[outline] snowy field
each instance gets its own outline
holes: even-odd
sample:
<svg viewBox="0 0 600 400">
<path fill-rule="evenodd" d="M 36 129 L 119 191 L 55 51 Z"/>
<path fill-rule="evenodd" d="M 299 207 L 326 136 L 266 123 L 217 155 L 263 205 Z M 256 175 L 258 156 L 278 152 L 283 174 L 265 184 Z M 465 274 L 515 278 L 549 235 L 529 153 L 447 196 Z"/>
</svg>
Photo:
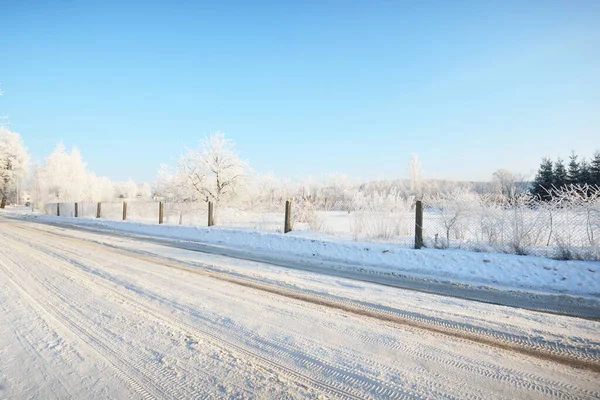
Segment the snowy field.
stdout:
<svg viewBox="0 0 600 400">
<path fill-rule="evenodd" d="M 410 291 L 218 255 L 198 253 L 134 239 L 0 217 L 0 306 L 6 319 L 0 326 L 0 398 L 346 398 L 350 399 L 439 398 L 594 398 L 600 397 L 600 322 L 504 307 Z"/>
</svg>

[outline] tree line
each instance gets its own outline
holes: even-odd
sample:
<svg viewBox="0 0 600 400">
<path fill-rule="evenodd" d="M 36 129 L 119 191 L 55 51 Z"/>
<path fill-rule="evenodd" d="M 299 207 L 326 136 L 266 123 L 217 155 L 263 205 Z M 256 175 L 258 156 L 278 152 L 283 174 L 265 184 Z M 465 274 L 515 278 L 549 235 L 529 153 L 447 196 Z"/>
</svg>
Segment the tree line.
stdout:
<svg viewBox="0 0 600 400">
<path fill-rule="evenodd" d="M 565 162 L 560 158 L 553 162 L 550 158 L 543 158 L 537 173 L 530 192 L 535 196 L 546 201 L 551 199 L 551 193 L 549 193 L 553 188 L 558 190 L 578 185 L 582 187 L 592 187 L 596 186 L 600 187 L 600 151 L 596 151 L 591 161 L 588 162 L 585 158 L 578 160 L 579 157 L 573 152 L 569 158 L 569 162 L 565 166 Z"/>
</svg>

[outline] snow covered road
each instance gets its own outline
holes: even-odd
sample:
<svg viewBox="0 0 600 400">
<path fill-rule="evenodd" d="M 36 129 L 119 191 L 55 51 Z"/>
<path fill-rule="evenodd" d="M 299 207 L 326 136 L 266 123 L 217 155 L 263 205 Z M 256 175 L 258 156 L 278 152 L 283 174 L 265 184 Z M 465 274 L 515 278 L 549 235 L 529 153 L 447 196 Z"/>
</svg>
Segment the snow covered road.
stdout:
<svg viewBox="0 0 600 400">
<path fill-rule="evenodd" d="M 404 290 L 254 262 L 172 248 L 153 243 L 0 218 L 0 398 L 314 398 L 320 396 L 334 398 L 600 398 L 600 322 L 541 313 Z"/>
</svg>

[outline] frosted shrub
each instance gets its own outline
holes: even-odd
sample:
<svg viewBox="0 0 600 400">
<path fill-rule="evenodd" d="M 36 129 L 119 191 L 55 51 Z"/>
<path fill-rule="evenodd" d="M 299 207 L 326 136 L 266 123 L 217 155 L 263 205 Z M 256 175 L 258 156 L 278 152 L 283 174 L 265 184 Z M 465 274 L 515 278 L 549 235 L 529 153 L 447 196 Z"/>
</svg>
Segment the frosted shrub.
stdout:
<svg viewBox="0 0 600 400">
<path fill-rule="evenodd" d="M 437 246 L 446 247 L 451 247 L 451 238 L 459 240 L 464 240 L 466 236 L 466 231 L 471 224 L 473 216 L 476 216 L 481 206 L 481 198 L 475 193 L 465 188 L 461 188 L 445 193 L 441 193 L 430 197 L 426 200 L 426 204 L 431 212 L 436 213 L 440 230 L 443 231 L 444 242 L 439 241 Z M 436 238 L 440 234 L 436 232 Z"/>
<path fill-rule="evenodd" d="M 508 222 L 508 234 L 506 239 L 510 252 L 522 255 L 527 254 L 530 247 L 541 245 L 544 231 L 548 224 L 546 214 L 535 209 L 537 205 L 536 199 L 527 194 L 522 194 L 515 197 L 504 216 Z"/>
<path fill-rule="evenodd" d="M 411 231 L 414 226 L 414 219 L 411 209 L 414 204 L 414 198 L 405 199 L 393 190 L 390 194 L 384 195 L 380 195 L 376 193 L 370 196 L 366 196 L 362 193 L 356 194 L 353 200 L 351 215 L 352 215 L 352 225 L 354 239 L 357 240 L 368 238 L 382 240 L 389 240 L 394 238 L 411 236 Z"/>
<path fill-rule="evenodd" d="M 551 214 L 553 218 L 552 230 L 547 244 L 554 243 L 557 249 L 556 257 L 566 259 L 600 259 L 600 189 L 596 186 L 582 185 L 572 185 L 558 189 L 554 188 L 548 192 L 551 196 L 552 202 Z"/>
<path fill-rule="evenodd" d="M 313 231 L 324 231 L 324 223 L 322 219 L 318 214 L 315 208 L 312 203 L 303 199 L 297 199 L 292 202 L 292 212 L 291 219 L 292 229 L 300 223 L 308 224 L 309 229 Z"/>
<path fill-rule="evenodd" d="M 501 242 L 503 238 L 503 233 L 505 228 L 505 224 L 502 207 L 487 196 L 488 197 L 482 197 L 481 206 L 478 213 L 478 229 L 480 233 L 476 239 L 480 242 L 490 246 L 498 246 Z"/>
</svg>

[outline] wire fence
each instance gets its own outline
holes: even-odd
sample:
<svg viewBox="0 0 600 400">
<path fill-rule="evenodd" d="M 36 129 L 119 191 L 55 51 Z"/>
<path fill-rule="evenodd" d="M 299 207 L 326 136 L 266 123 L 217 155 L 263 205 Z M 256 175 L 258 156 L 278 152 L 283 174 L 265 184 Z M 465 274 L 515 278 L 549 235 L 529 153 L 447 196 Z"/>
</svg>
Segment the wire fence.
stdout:
<svg viewBox="0 0 600 400">
<path fill-rule="evenodd" d="M 499 203 L 476 194 L 463 192 L 429 198 L 422 202 L 422 242 L 425 247 L 443 249 L 462 249 L 476 251 L 542 256 L 546 258 L 600 260 L 600 196 L 583 199 L 579 197 L 553 202 L 537 202 L 526 196 L 514 199 L 511 203 Z M 291 204 L 290 222 L 292 231 L 309 231 L 346 240 L 385 242 L 407 247 L 415 247 L 417 210 L 415 199 L 391 195 L 370 194 L 341 200 L 293 198 Z M 206 203 L 163 203 L 162 221 L 159 202 L 118 203 L 59 203 L 45 204 L 44 211 L 49 214 L 71 217 L 97 218 L 173 225 L 208 226 L 208 207 Z M 214 221 L 216 225 L 276 232 L 284 232 L 286 198 L 280 196 L 257 200 L 238 205 L 222 205 L 214 207 Z"/>
</svg>

